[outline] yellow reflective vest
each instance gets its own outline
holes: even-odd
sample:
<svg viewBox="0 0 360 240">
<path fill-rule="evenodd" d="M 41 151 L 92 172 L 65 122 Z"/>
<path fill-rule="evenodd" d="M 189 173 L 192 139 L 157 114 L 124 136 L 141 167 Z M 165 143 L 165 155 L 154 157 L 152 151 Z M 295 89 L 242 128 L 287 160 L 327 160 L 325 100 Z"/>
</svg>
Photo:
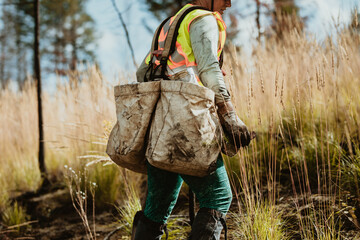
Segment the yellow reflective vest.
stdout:
<svg viewBox="0 0 360 240">
<path fill-rule="evenodd" d="M 219 59 L 225 43 L 226 37 L 226 25 L 221 16 L 220 13 L 198 9 L 188 13 L 180 25 L 179 32 L 176 43 L 176 48 L 174 52 L 169 58 L 167 63 L 169 68 L 173 70 L 179 67 L 184 67 L 182 66 L 190 67 L 197 66 L 194 54 L 191 46 L 190 35 L 190 24 L 196 19 L 202 16 L 208 15 L 212 15 L 216 18 L 218 25 L 219 33 L 218 56 Z M 192 6 L 192 4 L 187 4 L 174 16 L 170 18 L 170 20 L 166 22 L 162 29 L 158 41 L 159 45 L 159 50 L 163 50 L 165 45 L 165 41 L 169 29 L 176 16 L 180 12 L 184 9 Z M 153 60 L 153 64 L 159 65 L 160 61 L 155 56 Z M 146 59 L 146 65 L 151 61 L 151 52 Z"/>
</svg>

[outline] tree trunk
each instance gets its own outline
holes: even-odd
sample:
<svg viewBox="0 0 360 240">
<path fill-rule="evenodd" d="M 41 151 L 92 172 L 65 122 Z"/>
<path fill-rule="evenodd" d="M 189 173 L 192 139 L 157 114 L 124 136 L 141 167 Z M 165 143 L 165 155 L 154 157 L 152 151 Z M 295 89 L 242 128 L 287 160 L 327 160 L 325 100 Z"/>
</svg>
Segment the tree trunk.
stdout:
<svg viewBox="0 0 360 240">
<path fill-rule="evenodd" d="M 2 89 L 6 88 L 5 87 L 5 70 L 4 72 L 5 66 L 5 40 L 4 42 L 5 36 L 1 35 L 0 36 L 0 84 Z"/>
<path fill-rule="evenodd" d="M 261 5 L 260 0 L 256 0 L 256 7 L 257 5 L 256 12 L 256 23 L 258 32 L 258 36 L 257 39 L 260 43 L 261 39 L 261 32 L 260 17 L 260 7 Z"/>
<path fill-rule="evenodd" d="M 123 19 L 122 15 L 117 6 L 115 0 L 112 0 L 112 3 L 114 8 L 117 13 L 123 28 L 124 28 L 125 34 L 127 41 L 132 57 L 133 63 L 136 68 L 138 68 L 138 66 L 136 62 L 135 57 L 134 51 L 131 43 L 129 34 L 125 23 Z"/>
<path fill-rule="evenodd" d="M 0 35 L 0 85 L 2 89 L 5 89 L 7 87 L 8 83 L 8 76 L 6 76 L 6 68 L 7 60 L 6 56 L 7 48 L 7 38 L 6 33 L 7 29 L 7 25 L 5 24 L 1 30 Z M 2 17 L 0 20 L 5 23 L 7 21 L 6 16 L 7 14 L 3 8 L 2 10 Z"/>
<path fill-rule="evenodd" d="M 40 62 L 39 49 L 39 0 L 34 0 L 34 18 L 35 22 L 34 35 L 34 71 L 35 77 L 37 84 L 37 89 L 38 111 L 38 116 L 39 138 L 39 151 L 38 155 L 39 167 L 41 174 L 42 179 L 45 181 L 47 180 L 47 172 L 45 162 L 44 136 L 43 129 L 43 121 L 42 104 L 41 93 L 42 95 L 41 80 Z"/>
<path fill-rule="evenodd" d="M 72 25 L 70 31 L 70 40 L 72 48 L 71 57 L 70 68 L 73 72 L 74 71 L 77 69 L 77 64 L 78 60 L 77 53 L 78 48 L 77 43 L 77 39 L 76 28 L 77 28 L 75 20 L 72 23 Z"/>
</svg>

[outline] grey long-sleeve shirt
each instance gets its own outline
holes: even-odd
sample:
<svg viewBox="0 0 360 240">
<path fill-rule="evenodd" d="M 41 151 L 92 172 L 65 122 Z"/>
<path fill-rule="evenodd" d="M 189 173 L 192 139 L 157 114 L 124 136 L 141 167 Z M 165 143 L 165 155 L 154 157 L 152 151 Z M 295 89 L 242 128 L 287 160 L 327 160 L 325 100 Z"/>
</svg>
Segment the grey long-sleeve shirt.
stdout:
<svg viewBox="0 0 360 240">
<path fill-rule="evenodd" d="M 215 92 L 215 102 L 218 103 L 231 100 L 229 94 L 226 88 L 222 73 L 219 64 L 217 54 L 219 43 L 219 32 L 216 19 L 211 15 L 205 15 L 192 22 L 190 26 L 190 39 L 197 65 L 197 71 L 201 81 L 205 87 L 209 88 Z M 148 66 L 144 60 L 137 71 L 137 81 L 142 82 Z"/>
</svg>

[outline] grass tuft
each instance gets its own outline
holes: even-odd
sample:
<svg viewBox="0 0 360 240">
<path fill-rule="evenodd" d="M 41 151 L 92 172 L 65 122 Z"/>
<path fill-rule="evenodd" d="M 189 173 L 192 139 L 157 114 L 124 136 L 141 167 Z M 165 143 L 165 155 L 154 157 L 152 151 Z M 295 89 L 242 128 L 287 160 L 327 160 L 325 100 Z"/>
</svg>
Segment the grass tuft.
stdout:
<svg viewBox="0 0 360 240">
<path fill-rule="evenodd" d="M 8 227 L 20 225 L 28 221 L 29 217 L 26 213 L 26 209 L 20 205 L 19 206 L 18 202 L 14 202 L 13 204 L 9 204 L 7 208 L 3 211 L 2 216 L 2 222 Z M 23 227 L 19 226 L 14 228 L 15 231 L 18 232 L 25 230 L 26 226 Z"/>
<path fill-rule="evenodd" d="M 230 213 L 230 217 L 233 224 L 234 229 L 232 232 L 232 236 L 236 239 L 241 239 L 256 240 L 260 239 L 273 240 L 278 240 L 280 239 L 285 240 L 290 238 L 286 236 L 283 225 L 284 224 L 280 213 L 276 210 L 275 206 L 265 203 L 261 203 L 250 209 L 246 209 L 242 212 L 234 213 Z"/>
</svg>

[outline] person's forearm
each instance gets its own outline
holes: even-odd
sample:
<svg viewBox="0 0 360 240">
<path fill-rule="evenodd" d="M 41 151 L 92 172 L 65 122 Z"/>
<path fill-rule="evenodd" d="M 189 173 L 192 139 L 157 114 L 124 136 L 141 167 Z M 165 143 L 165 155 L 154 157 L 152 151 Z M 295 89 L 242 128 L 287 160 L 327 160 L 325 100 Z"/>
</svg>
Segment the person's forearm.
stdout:
<svg viewBox="0 0 360 240">
<path fill-rule="evenodd" d="M 203 84 L 215 92 L 215 102 L 220 103 L 226 101 L 230 101 L 230 97 L 225 84 L 223 77 L 222 72 L 219 65 L 217 54 L 219 37 L 219 33 L 216 21 L 214 17 L 210 15 L 206 15 L 196 20 L 191 24 L 190 29 L 190 36 L 192 47 L 196 61 L 198 69 L 200 79 Z"/>
</svg>

